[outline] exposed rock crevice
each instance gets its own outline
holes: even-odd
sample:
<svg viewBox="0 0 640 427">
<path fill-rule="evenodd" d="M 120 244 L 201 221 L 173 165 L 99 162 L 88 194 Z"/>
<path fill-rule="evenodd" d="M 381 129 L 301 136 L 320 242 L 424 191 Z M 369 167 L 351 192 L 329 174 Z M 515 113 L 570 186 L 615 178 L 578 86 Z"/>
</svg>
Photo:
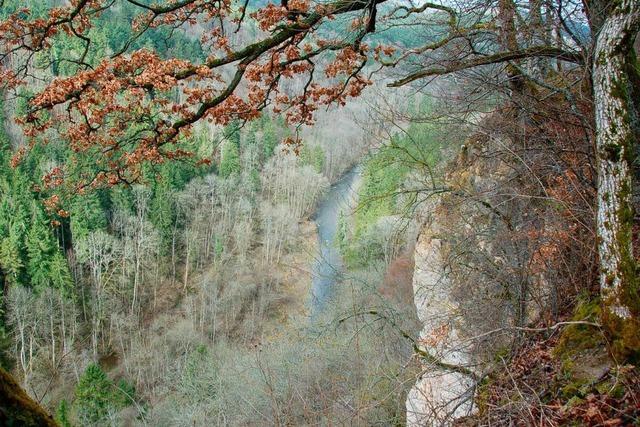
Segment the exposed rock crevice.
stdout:
<svg viewBox="0 0 640 427">
<path fill-rule="evenodd" d="M 551 298 L 546 279 L 540 275 L 529 274 L 527 261 L 531 255 L 522 226 L 525 220 L 527 207 L 517 198 L 504 196 L 518 193 L 517 182 L 513 177 L 514 172 L 503 159 L 489 152 L 504 143 L 497 137 L 476 135 L 468 140 L 458 158 L 449 166 L 446 178 L 450 191 L 432 199 L 421 210 L 421 227 L 414 252 L 415 266 L 413 279 L 414 301 L 418 316 L 423 326 L 418 342 L 418 355 L 422 364 L 422 374 L 407 396 L 407 425 L 412 426 L 434 426 L 449 425 L 456 419 L 475 413 L 474 397 L 477 380 L 489 371 L 496 354 L 509 348 L 516 336 L 506 331 L 514 330 L 539 317 Z"/>
</svg>

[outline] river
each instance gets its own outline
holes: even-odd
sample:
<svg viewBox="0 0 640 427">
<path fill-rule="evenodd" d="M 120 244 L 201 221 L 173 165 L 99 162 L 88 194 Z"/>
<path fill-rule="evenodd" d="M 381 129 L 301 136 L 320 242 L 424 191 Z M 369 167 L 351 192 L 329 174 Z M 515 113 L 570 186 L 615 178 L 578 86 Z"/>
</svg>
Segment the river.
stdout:
<svg viewBox="0 0 640 427">
<path fill-rule="evenodd" d="M 341 255 L 335 242 L 338 226 L 340 212 L 349 213 L 354 203 L 354 188 L 361 169 L 356 166 L 349 171 L 333 184 L 327 194 L 319 204 L 313 219 L 317 225 L 318 239 L 318 250 L 313 262 L 312 268 L 311 313 L 316 313 L 321 310 L 326 303 L 332 296 L 335 284 L 340 280 L 343 266 Z"/>
</svg>

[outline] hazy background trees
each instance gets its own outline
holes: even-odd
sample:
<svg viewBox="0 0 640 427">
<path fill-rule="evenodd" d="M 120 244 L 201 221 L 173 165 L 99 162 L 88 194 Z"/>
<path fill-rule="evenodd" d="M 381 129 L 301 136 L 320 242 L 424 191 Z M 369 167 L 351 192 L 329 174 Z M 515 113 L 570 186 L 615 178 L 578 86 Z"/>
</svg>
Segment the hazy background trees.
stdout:
<svg viewBox="0 0 640 427">
<path fill-rule="evenodd" d="M 167 70 L 140 87 L 144 72 L 127 81 L 127 69 L 86 82 L 84 73 L 63 81 L 61 98 L 40 99 L 44 108 L 33 111 L 27 100 L 55 76 L 68 77 L 130 49 L 151 48 L 131 57 L 147 61 L 131 69 L 155 72 L 165 58 L 183 58 L 197 64 L 208 60 L 208 46 L 180 27 L 157 26 L 137 35 L 130 23 L 139 12 L 132 2 L 94 14 L 96 25 L 77 38 L 76 31 L 46 32 L 45 38 L 16 36 L 30 52 L 25 56 L 8 53 L 2 58 L 34 78 L 31 87 L 3 95 L 1 112 L 60 119 L 58 104 L 66 103 L 70 126 L 88 105 L 96 128 L 65 141 L 63 132 L 33 130 L 37 136 L 21 163 L 10 159 L 27 142 L 8 114 L 0 136 L 0 277 L 3 287 L 2 347 L 6 366 L 14 365 L 32 395 L 49 406 L 59 404 L 60 422 L 117 423 L 133 419 L 163 423 L 245 423 L 257 419 L 270 424 L 316 423 L 321 419 L 365 424 L 402 422 L 401 402 L 413 369 L 405 369 L 413 347 L 425 370 L 439 364 L 415 337 L 414 317 L 407 312 L 412 249 L 418 230 L 428 222 L 415 212 L 426 205 L 434 216 L 446 216 L 442 251 L 460 331 L 492 336 L 469 344 L 478 356 L 473 366 L 491 366 L 496 348 L 519 352 L 527 342 L 521 332 L 569 317 L 573 307 L 593 324 L 595 309 L 584 314 L 580 307 L 594 307 L 595 236 L 599 235 L 600 284 L 613 353 L 625 357 L 637 350 L 632 159 L 635 129 L 637 1 L 555 2 L 498 0 L 394 5 L 359 2 L 330 4 L 329 12 L 357 14 L 322 28 L 350 35 L 308 46 L 302 77 L 283 65 L 274 76 L 267 71 L 283 47 L 288 61 L 300 61 L 298 47 L 280 44 L 314 32 L 325 11 L 298 15 L 306 23 L 282 21 L 279 28 L 260 17 L 228 40 L 213 32 L 214 48 L 251 45 L 216 73 Z M 330 183 L 362 159 L 356 209 L 341 214 L 338 245 L 349 267 L 329 310 L 311 322 L 301 311 L 306 273 L 300 266 L 312 254 L 308 218 Z M 323 99 L 338 73 L 346 81 L 331 100 L 341 103 L 367 86 L 366 36 L 384 81 L 395 87 L 415 86 L 392 95 L 381 89 L 344 109 L 319 112 L 315 128 L 301 130 L 285 124 L 284 116 L 304 122 L 317 107 L 307 97 Z M 58 185 L 61 174 L 78 182 L 128 182 L 132 175 L 141 185 L 79 190 L 61 205 L 48 187 Z M 35 3 L 30 15 L 17 11 L 7 28 L 46 16 L 48 7 Z M 108 391 L 115 383 L 108 377 L 129 379 L 135 386 L 121 402 Z M 185 132 L 172 132 L 193 119 L 180 114 L 191 107 L 195 120 L 207 116 L 221 126 L 201 123 Z M 120 145 L 99 146 L 113 137 L 123 144 L 151 148 L 118 156 Z M 201 85 L 215 93 L 226 80 L 229 85 L 220 98 L 205 102 L 198 94 Z M 160 86 L 193 74 L 213 81 Z M 132 95 L 133 107 L 124 114 L 113 102 Z M 187 150 L 211 162 L 201 167 L 188 163 Z M 276 85 L 265 91 L 249 82 L 267 77 Z M 17 8 L 20 2 L 4 1 L 0 17 Z M 496 326 L 514 331 L 493 339 Z M 111 82 L 117 80 L 123 93 L 113 97 Z M 218 25 L 210 22 L 196 29 L 197 35 Z M 444 77 L 427 92 L 423 88 L 439 75 Z M 315 66 L 325 66 L 325 77 L 314 76 Z M 498 415 L 516 419 L 524 410 Z M 274 87 L 281 91 L 272 101 L 268 95 Z M 271 64 L 259 56 L 272 53 Z"/>
<path fill-rule="evenodd" d="M 30 394 L 52 410 L 61 425 L 116 425 L 133 420 L 154 424 L 191 425 L 214 419 L 221 424 L 242 424 L 258 420 L 282 424 L 354 419 L 359 423 L 397 422 L 403 418 L 402 400 L 413 371 L 405 369 L 411 352 L 409 343 L 387 321 L 375 322 L 356 309 L 379 299 L 378 274 L 347 281 L 336 296 L 338 303 L 313 324 L 308 324 L 309 268 L 315 252 L 315 232 L 308 219 L 332 182 L 356 163 L 367 148 L 363 130 L 357 124 L 340 132 L 333 127 L 307 134 L 308 141 L 297 155 L 279 143 L 293 131 L 280 119 L 265 113 L 262 118 L 247 125 L 236 121 L 225 127 L 202 126 L 182 145 L 203 152 L 214 146 L 219 154 L 212 166 L 196 167 L 187 163 L 165 164 L 146 170 L 143 184 L 73 195 L 69 202 L 69 216 L 50 215 L 41 205 L 43 195 L 31 190 L 39 176 L 29 173 L 54 158 L 64 162 L 67 149 L 54 141 L 46 151 L 30 152 L 29 161 L 15 169 L 8 167 L 12 151 L 7 134 L 0 133 L 5 144 L 1 153 L 2 216 L 0 220 L 2 276 L 7 298 L 3 302 L 3 355 Z M 366 119 L 364 104 L 352 107 L 351 114 Z M 334 111 L 327 111 L 325 121 L 347 120 Z M 397 321 L 415 329 L 411 314 Z M 411 309 L 411 305 L 386 307 L 391 312 Z M 388 263 L 392 255 L 371 262 Z M 341 139 L 348 140 L 352 147 L 344 148 Z"/>
</svg>

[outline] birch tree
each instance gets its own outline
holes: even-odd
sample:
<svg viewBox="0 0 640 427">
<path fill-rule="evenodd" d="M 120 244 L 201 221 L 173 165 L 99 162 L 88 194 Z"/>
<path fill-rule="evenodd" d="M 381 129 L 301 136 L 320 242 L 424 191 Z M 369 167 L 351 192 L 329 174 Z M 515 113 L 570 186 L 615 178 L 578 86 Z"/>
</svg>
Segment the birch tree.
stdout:
<svg viewBox="0 0 640 427">
<path fill-rule="evenodd" d="M 91 346 L 94 359 L 97 360 L 102 336 L 104 319 L 108 316 L 107 306 L 108 292 L 107 288 L 112 281 L 115 270 L 114 262 L 118 259 L 119 246 L 116 239 L 102 231 L 97 231 L 88 234 L 86 238 L 77 242 L 77 260 L 86 265 L 89 271 L 90 299 L 91 312 L 89 317 L 91 326 Z"/>
<path fill-rule="evenodd" d="M 597 222 L 599 240 L 600 270 L 600 284 L 605 312 L 610 326 L 622 341 L 621 346 L 631 346 L 640 351 L 640 280 L 633 242 L 633 231 L 636 215 L 634 200 L 639 178 L 637 165 L 638 135 L 640 128 L 638 113 L 638 103 L 640 99 L 640 73 L 633 45 L 640 28 L 640 1 L 634 0 L 607 1 L 597 0 L 590 3 L 593 13 L 591 23 L 596 37 L 592 68 L 595 106 L 596 140 L 598 168 L 598 199 Z"/>
</svg>

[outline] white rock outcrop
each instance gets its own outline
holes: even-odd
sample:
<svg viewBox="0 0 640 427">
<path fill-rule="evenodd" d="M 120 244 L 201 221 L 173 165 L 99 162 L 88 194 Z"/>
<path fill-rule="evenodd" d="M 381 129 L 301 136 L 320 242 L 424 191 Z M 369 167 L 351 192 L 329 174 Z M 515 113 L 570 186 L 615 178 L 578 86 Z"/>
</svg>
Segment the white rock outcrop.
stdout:
<svg viewBox="0 0 640 427">
<path fill-rule="evenodd" d="M 420 348 L 431 356 L 433 360 L 423 359 L 423 371 L 420 378 L 407 395 L 407 426 L 436 426 L 447 425 L 457 418 L 471 414 L 474 410 L 473 401 L 475 381 L 471 376 L 453 369 L 446 369 L 443 365 L 451 365 L 465 370 L 470 361 L 470 357 L 459 327 L 459 309 L 451 296 L 446 264 L 442 255 L 443 240 L 439 237 L 440 229 L 436 215 L 432 215 L 429 221 L 423 227 L 415 248 L 415 268 L 413 280 L 414 300 L 418 316 L 424 326 L 420 336 Z"/>
</svg>

